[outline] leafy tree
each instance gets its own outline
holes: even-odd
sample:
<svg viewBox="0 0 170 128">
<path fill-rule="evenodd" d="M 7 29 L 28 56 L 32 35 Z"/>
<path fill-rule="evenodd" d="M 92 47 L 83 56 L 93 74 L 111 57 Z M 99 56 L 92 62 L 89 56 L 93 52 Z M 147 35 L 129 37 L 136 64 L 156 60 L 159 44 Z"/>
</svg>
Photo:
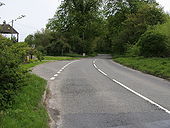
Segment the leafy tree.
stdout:
<svg viewBox="0 0 170 128">
<path fill-rule="evenodd" d="M 32 52 L 38 55 L 38 57 L 41 53 L 40 52 L 44 53 L 42 54 L 51 55 L 62 55 L 66 52 L 69 52 L 70 48 L 69 44 L 68 44 L 66 39 L 62 36 L 63 35 L 56 32 L 54 32 L 47 30 L 41 30 L 43 31 L 39 31 L 33 35 L 28 35 L 25 40 L 25 42 L 27 42 L 31 47 L 34 46 L 35 46 L 35 50 L 34 48 L 32 48 Z"/>
<path fill-rule="evenodd" d="M 142 0 L 128 0 L 126 1 L 119 0 L 115 1 L 110 1 L 114 3 L 113 9 L 108 8 L 109 13 L 111 10 L 111 12 L 107 19 L 108 21 L 108 31 L 109 29 L 108 36 L 109 37 L 112 44 L 113 52 L 116 53 L 122 54 L 126 52 L 128 44 L 135 45 L 136 43 L 139 39 L 142 34 L 146 32 L 146 31 L 149 26 L 153 26 L 159 24 L 161 24 L 165 22 L 165 15 L 161 8 L 159 8 L 157 3 L 155 1 L 149 0 L 148 1 Z"/>
<path fill-rule="evenodd" d="M 35 45 L 34 40 L 34 35 L 31 34 L 29 35 L 25 38 L 25 42 L 27 42 L 30 46 Z"/>
<path fill-rule="evenodd" d="M 155 26 L 159 24 L 163 24 L 166 20 L 166 16 L 162 9 L 158 5 L 155 0 L 93 0 L 64 0 L 52 19 L 50 19 L 47 25 L 47 29 L 29 36 L 26 40 L 30 44 L 35 44 L 36 48 L 48 55 L 62 55 L 68 52 L 81 54 L 85 52 L 85 53 L 90 54 L 94 52 L 105 52 L 109 53 L 124 54 L 128 51 L 133 51 L 135 54 L 138 49 L 136 44 L 141 36 L 151 27 Z"/>
<path fill-rule="evenodd" d="M 51 32 L 47 30 L 44 30 L 36 32 L 34 35 L 28 35 L 25 39 L 25 43 L 26 41 L 29 45 L 31 47 L 36 49 L 44 54 L 48 53 L 47 52 L 47 50 L 46 50 L 48 46 L 51 42 L 51 41 L 53 38 Z"/>
<path fill-rule="evenodd" d="M 89 53 L 94 51 L 94 49 L 91 49 L 93 45 L 92 43 L 95 38 L 95 37 L 99 35 L 98 31 L 97 31 L 99 27 L 100 18 L 98 14 L 98 12 L 100 5 L 101 0 L 64 0 L 58 11 L 56 13 L 54 17 L 55 18 L 50 19 L 49 23 L 47 26 L 47 28 L 55 32 L 63 33 L 63 34 L 68 40 L 69 38 L 68 43 L 71 47 L 73 51 L 73 52 L 82 53 L 84 52 Z M 81 51 L 78 49 L 76 48 L 80 46 L 78 45 L 81 45 Z M 74 40 L 69 40 L 72 39 Z"/>
</svg>

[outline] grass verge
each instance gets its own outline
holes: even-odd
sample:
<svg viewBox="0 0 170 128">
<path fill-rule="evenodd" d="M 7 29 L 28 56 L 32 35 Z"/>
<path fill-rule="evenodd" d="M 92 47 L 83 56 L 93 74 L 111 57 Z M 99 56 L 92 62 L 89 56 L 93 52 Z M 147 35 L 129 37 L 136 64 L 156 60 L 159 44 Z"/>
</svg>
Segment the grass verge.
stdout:
<svg viewBox="0 0 170 128">
<path fill-rule="evenodd" d="M 42 102 L 41 103 L 43 93 L 44 93 L 47 82 L 43 79 L 37 76 L 32 74 L 28 74 L 27 79 L 26 86 L 23 87 L 20 91 L 15 98 L 15 102 L 12 107 L 12 108 L 5 111 L 6 112 L 1 113 L 0 123 L 0 127 L 3 128 L 48 128 L 48 115 Z"/>
<path fill-rule="evenodd" d="M 73 60 L 80 59 L 77 57 L 63 57 L 55 56 L 57 57 L 53 56 L 46 56 L 45 55 L 44 60 Z"/>
<path fill-rule="evenodd" d="M 113 59 L 115 61 L 119 63 L 132 68 L 149 74 L 157 76 L 163 78 L 170 80 L 170 58 L 151 58 L 135 57 L 117 57 Z"/>
<path fill-rule="evenodd" d="M 80 57 L 67 57 L 53 56 L 45 56 L 44 59 L 44 61 L 35 61 L 27 64 L 23 64 L 22 67 L 26 69 L 29 69 L 36 66 L 37 65 L 49 62 L 53 60 L 73 60 L 80 59 Z"/>
<path fill-rule="evenodd" d="M 37 61 L 30 63 L 26 64 L 22 64 L 21 66 L 26 69 L 29 69 L 36 66 L 37 65 L 49 62 L 50 61 Z"/>
</svg>

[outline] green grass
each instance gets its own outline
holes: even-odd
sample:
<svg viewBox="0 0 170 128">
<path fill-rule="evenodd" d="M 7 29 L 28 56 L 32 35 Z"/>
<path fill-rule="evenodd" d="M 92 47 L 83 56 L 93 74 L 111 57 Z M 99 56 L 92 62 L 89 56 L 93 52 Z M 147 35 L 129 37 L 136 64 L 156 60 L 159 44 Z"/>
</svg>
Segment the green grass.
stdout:
<svg viewBox="0 0 170 128">
<path fill-rule="evenodd" d="M 83 55 L 74 53 L 66 53 L 68 54 L 64 54 L 64 56 L 73 57 L 83 57 Z"/>
<path fill-rule="evenodd" d="M 21 66 L 26 69 L 29 69 L 36 66 L 37 65 L 49 62 L 50 61 L 37 61 L 30 63 L 26 64 L 22 64 Z"/>
<path fill-rule="evenodd" d="M 160 77 L 170 80 L 170 58 L 151 58 L 135 57 L 117 57 L 119 58 L 114 58 L 114 62 L 115 61 L 121 64 L 125 65 L 134 69 L 139 70 L 146 73 L 154 75 Z"/>
<path fill-rule="evenodd" d="M 53 56 L 46 56 L 45 55 L 44 60 L 71 60 L 80 59 L 77 57 L 63 57 L 55 56 L 57 57 Z"/>
<path fill-rule="evenodd" d="M 11 109 L 6 110 L 6 112 L 1 113 L 0 124 L 0 128 L 47 128 L 48 126 L 48 115 L 41 101 L 42 100 L 42 96 L 44 92 L 47 82 L 43 79 L 37 76 L 32 74 L 28 74 L 27 79 L 27 86 L 24 86 L 20 91 L 15 98 L 15 102 L 12 107 Z"/>
<path fill-rule="evenodd" d="M 24 64 L 22 64 L 22 67 L 26 69 L 29 69 L 36 66 L 37 65 L 49 62 L 53 60 L 75 60 L 80 58 L 76 57 L 63 57 L 55 56 L 57 57 L 53 56 L 45 56 L 44 59 L 44 61 L 35 61 L 30 63 Z"/>
</svg>

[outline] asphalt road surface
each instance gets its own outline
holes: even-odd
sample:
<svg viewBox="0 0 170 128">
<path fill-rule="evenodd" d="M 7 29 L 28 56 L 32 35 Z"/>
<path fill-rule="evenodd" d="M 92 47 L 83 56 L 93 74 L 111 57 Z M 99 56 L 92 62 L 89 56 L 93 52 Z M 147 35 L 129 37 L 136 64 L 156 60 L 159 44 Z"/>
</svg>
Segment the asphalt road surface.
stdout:
<svg viewBox="0 0 170 128">
<path fill-rule="evenodd" d="M 83 59 L 76 61 L 60 61 L 49 63 L 43 64 L 34 68 L 33 72 L 46 79 L 49 81 L 50 97 L 49 96 L 48 106 L 49 112 L 53 119 L 57 123 L 53 126 L 56 128 L 170 128 L 170 82 L 159 78 L 136 71 L 120 65 L 112 61 L 108 55 L 100 55 L 95 58 Z"/>
</svg>

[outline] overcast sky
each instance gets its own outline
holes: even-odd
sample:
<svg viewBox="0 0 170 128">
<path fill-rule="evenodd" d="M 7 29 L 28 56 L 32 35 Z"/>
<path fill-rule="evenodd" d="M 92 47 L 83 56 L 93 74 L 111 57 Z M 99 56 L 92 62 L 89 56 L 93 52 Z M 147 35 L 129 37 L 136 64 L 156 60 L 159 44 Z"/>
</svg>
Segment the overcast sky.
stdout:
<svg viewBox="0 0 170 128">
<path fill-rule="evenodd" d="M 5 6 L 1 6 L 0 9 L 0 24 L 2 24 L 2 23 L 5 19 L 7 23 L 14 19 L 18 18 L 21 15 L 26 15 L 26 17 L 16 21 L 15 23 L 14 21 L 14 27 L 20 34 L 20 41 L 23 41 L 27 35 L 35 33 L 37 30 L 41 30 L 41 29 L 46 27 L 44 26 L 48 23 L 48 19 L 53 17 L 53 16 L 55 13 L 61 2 L 61 0 L 0 0 L 0 2 L 6 3 L 5 4 Z M 170 1 L 168 0 L 156 0 L 165 8 L 163 9 L 167 12 L 170 12 Z"/>
</svg>

